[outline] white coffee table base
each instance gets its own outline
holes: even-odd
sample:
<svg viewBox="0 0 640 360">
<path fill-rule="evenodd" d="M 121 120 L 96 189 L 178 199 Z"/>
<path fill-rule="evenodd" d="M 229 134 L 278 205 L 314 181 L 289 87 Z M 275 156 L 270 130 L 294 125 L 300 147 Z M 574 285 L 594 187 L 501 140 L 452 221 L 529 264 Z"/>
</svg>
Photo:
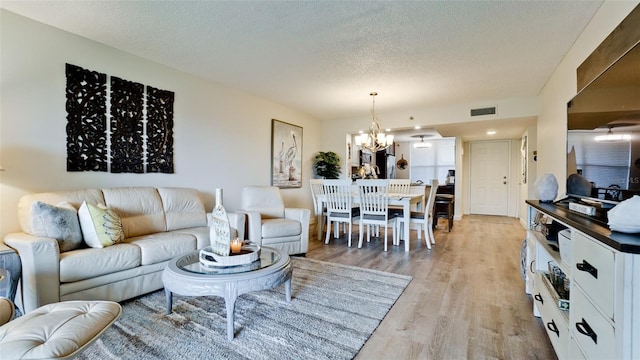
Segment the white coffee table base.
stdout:
<svg viewBox="0 0 640 360">
<path fill-rule="evenodd" d="M 292 266 L 288 255 L 276 249 L 267 249 L 277 253 L 280 257 L 279 261 L 267 267 L 257 270 L 232 274 L 202 274 L 186 271 L 177 266 L 177 262 L 185 257 L 194 256 L 197 263 L 198 252 L 172 259 L 163 273 L 163 280 L 166 297 L 166 311 L 169 315 L 172 311 L 172 300 L 173 294 L 188 296 L 219 296 L 225 299 L 227 322 L 227 338 L 231 341 L 234 337 L 234 317 L 235 303 L 238 296 L 248 292 L 264 290 L 274 288 L 285 283 L 286 301 L 291 301 L 291 288 Z"/>
</svg>

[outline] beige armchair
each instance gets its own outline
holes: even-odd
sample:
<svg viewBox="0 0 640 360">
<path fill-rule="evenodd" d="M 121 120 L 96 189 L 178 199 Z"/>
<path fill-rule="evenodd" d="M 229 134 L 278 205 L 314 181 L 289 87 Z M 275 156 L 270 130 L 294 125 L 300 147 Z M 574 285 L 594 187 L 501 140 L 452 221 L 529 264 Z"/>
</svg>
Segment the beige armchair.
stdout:
<svg viewBox="0 0 640 360">
<path fill-rule="evenodd" d="M 241 212 L 247 214 L 247 234 L 250 241 L 261 246 L 267 246 L 279 249 L 289 254 L 299 254 L 304 255 L 308 251 L 310 210 L 298 208 L 285 208 L 279 188 L 271 186 L 250 186 L 243 188 L 241 196 L 242 208 Z"/>
</svg>

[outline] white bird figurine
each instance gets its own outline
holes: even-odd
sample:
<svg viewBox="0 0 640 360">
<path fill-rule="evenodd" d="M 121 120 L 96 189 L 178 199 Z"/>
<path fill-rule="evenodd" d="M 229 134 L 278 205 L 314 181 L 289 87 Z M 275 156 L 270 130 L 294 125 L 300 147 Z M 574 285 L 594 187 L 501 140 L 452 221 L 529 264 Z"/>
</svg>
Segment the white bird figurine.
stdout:
<svg viewBox="0 0 640 360">
<path fill-rule="evenodd" d="M 297 144 L 295 133 L 291 131 L 292 142 L 294 142 L 292 144 L 287 150 L 284 157 L 286 161 L 287 166 L 289 170 L 289 180 L 292 181 L 296 179 L 293 176 L 293 172 L 296 168 L 292 165 L 298 153 Z"/>
<path fill-rule="evenodd" d="M 279 173 L 284 173 L 283 171 L 283 167 L 284 153 L 285 155 L 284 148 L 284 139 L 281 143 L 281 149 L 278 155 L 279 161 Z"/>
</svg>

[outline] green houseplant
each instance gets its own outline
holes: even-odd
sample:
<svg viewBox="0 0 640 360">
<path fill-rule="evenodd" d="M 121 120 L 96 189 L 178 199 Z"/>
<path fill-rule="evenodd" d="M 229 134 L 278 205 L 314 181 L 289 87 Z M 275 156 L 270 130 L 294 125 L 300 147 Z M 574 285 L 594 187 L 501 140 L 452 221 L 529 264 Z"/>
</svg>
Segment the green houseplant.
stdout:
<svg viewBox="0 0 640 360">
<path fill-rule="evenodd" d="M 321 178 L 330 179 L 338 179 L 340 175 L 341 171 L 340 166 L 340 159 L 339 155 L 334 152 L 328 151 L 330 152 L 320 152 L 315 156 L 314 165 L 315 174 Z"/>
</svg>

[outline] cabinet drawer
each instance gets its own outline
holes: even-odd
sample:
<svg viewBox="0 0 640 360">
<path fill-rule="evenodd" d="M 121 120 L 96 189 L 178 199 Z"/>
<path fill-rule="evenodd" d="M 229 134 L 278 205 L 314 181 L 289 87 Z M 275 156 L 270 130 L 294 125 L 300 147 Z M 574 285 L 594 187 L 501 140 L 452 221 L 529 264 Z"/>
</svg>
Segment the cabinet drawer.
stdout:
<svg viewBox="0 0 640 360">
<path fill-rule="evenodd" d="M 535 282 L 535 250 L 536 242 L 534 236 L 530 234 L 527 241 L 525 266 L 526 268 L 525 277 L 525 292 L 528 294 L 532 294 Z"/>
<path fill-rule="evenodd" d="M 577 231 L 572 231 L 573 255 L 574 264 L 572 266 L 572 273 L 575 283 L 581 287 L 586 293 L 590 295 L 594 302 L 610 319 L 614 319 L 614 286 L 615 282 L 614 259 L 614 252 Z"/>
<path fill-rule="evenodd" d="M 568 359 L 577 360 L 587 360 L 586 356 L 583 354 L 577 343 L 575 339 L 571 339 L 569 346 Z"/>
<path fill-rule="evenodd" d="M 541 274 L 536 275 L 535 282 L 534 293 L 533 298 L 538 309 L 544 326 L 548 336 L 559 359 L 566 359 L 568 352 L 568 343 L 570 339 L 570 335 L 566 313 L 558 309 L 557 303 L 547 287 L 544 283 L 544 279 L 540 277 L 545 275 Z"/>
<path fill-rule="evenodd" d="M 596 359 L 602 359 L 615 357 L 615 331 L 613 327 L 609 322 L 593 305 L 579 289 L 571 293 L 570 327 L 574 337 L 579 346 L 589 358 Z"/>
<path fill-rule="evenodd" d="M 559 310 L 554 310 L 553 308 L 545 307 L 541 312 L 541 319 L 558 358 L 563 359 L 567 358 L 568 352 L 568 346 L 570 339 L 569 329 L 563 317 L 559 314 Z"/>
</svg>

